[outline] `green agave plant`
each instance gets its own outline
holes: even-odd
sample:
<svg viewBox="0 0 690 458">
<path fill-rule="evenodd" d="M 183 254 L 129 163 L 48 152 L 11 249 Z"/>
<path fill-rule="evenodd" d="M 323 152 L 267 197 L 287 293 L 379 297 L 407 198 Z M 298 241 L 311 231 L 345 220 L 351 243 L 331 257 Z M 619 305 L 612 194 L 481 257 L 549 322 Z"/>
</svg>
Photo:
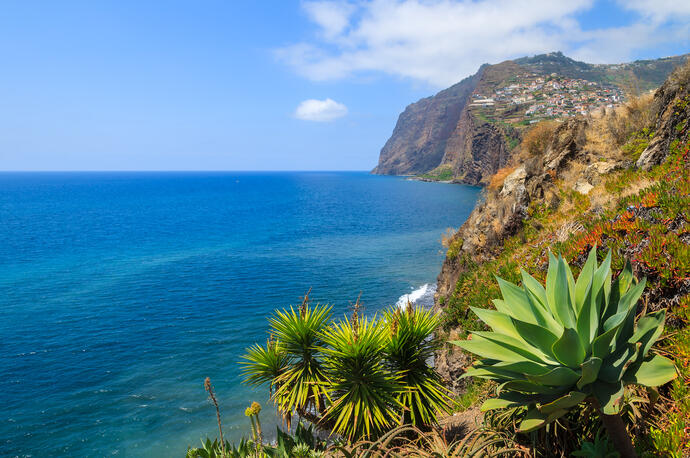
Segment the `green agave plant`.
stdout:
<svg viewBox="0 0 690 458">
<path fill-rule="evenodd" d="M 481 357 L 464 375 L 494 380 L 499 384 L 498 397 L 487 400 L 482 406 L 483 410 L 528 405 L 529 409 L 519 428 L 524 432 L 535 430 L 558 418 L 583 401 L 589 400 L 599 409 L 609 433 L 623 456 L 634 456 L 634 450 L 619 415 L 626 384 L 637 384 L 650 387 L 660 386 L 676 377 L 675 365 L 668 359 L 648 352 L 663 331 L 665 315 L 664 309 L 639 318 L 636 323 L 636 305 L 644 289 L 646 280 L 638 281 L 634 278 L 629 262 L 615 281 L 611 282 L 611 253 L 597 266 L 596 246 L 591 251 L 576 282 L 566 261 L 550 254 L 545 288 L 529 274 L 522 272 L 522 288 L 497 277 L 503 300 L 494 300 L 496 310 L 472 309 L 477 316 L 491 328 L 491 332 L 473 332 L 469 340 L 451 342 Z"/>
<path fill-rule="evenodd" d="M 326 366 L 331 383 L 329 397 L 332 402 L 325 415 L 325 420 L 333 423 L 333 431 L 350 440 L 364 438 L 377 437 L 394 424 L 397 414 L 401 409 L 396 397 L 400 390 L 398 377 L 387 371 L 384 365 L 387 334 L 383 323 L 375 319 L 370 320 L 360 317 L 355 313 L 352 321 L 346 318 L 324 330 L 323 337 L 326 347 L 322 348 L 326 356 Z"/>
<path fill-rule="evenodd" d="M 448 412 L 451 399 L 440 377 L 429 364 L 438 348 L 438 342 L 430 337 L 440 324 L 439 316 L 428 310 L 417 308 L 412 304 L 408 304 L 405 311 L 396 306 L 384 312 L 385 322 L 389 330 L 390 337 L 386 345 L 386 357 L 392 373 L 399 374 L 403 389 L 398 396 L 398 401 L 404 407 L 401 424 L 428 425 L 435 423 L 439 412 Z"/>
</svg>

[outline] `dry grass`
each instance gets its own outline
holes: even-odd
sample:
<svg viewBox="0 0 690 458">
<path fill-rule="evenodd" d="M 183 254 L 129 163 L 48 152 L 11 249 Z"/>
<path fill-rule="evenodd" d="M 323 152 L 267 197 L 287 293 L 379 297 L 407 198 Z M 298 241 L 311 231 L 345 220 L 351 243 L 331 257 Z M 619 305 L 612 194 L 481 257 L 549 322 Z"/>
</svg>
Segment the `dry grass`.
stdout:
<svg viewBox="0 0 690 458">
<path fill-rule="evenodd" d="M 555 121 L 541 121 L 533 126 L 524 136 L 521 145 L 521 151 L 533 156 L 545 153 L 548 146 L 559 123 Z"/>
<path fill-rule="evenodd" d="M 610 110 L 603 110 L 596 115 L 592 116 L 590 124 L 586 132 L 587 144 L 590 151 L 610 158 L 613 153 L 619 152 L 620 148 L 630 139 L 633 134 L 653 125 L 654 121 L 653 93 L 648 93 L 637 97 L 633 97 L 623 106 Z"/>
<path fill-rule="evenodd" d="M 514 166 L 508 166 L 500 169 L 493 175 L 488 186 L 488 189 L 493 191 L 497 190 L 501 188 L 504 182 L 506 177 L 518 168 Z"/>
</svg>

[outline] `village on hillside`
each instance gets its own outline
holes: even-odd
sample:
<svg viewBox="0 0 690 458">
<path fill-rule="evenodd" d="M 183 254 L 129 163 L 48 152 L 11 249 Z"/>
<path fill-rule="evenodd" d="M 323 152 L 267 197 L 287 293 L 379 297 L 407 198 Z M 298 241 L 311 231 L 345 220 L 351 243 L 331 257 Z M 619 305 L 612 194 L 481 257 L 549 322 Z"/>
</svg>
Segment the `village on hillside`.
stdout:
<svg viewBox="0 0 690 458">
<path fill-rule="evenodd" d="M 587 80 L 567 78 L 553 73 L 546 76 L 533 73 L 524 73 L 515 76 L 492 91 L 479 88 L 472 96 L 472 100 L 469 106 L 487 117 L 493 118 L 498 114 L 506 122 L 512 123 L 531 124 L 547 118 L 562 118 L 588 114 L 603 107 L 612 108 L 620 105 L 624 97 L 622 91 L 614 86 L 607 86 Z"/>
</svg>

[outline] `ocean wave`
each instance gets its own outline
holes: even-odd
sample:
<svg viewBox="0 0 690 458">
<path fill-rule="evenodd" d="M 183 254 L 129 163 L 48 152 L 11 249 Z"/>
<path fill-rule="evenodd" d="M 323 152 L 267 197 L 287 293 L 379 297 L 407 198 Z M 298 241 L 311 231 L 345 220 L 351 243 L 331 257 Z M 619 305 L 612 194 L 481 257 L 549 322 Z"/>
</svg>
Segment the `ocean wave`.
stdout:
<svg viewBox="0 0 690 458">
<path fill-rule="evenodd" d="M 408 302 L 420 307 L 429 308 L 433 307 L 434 303 L 434 298 L 437 288 L 437 284 L 429 284 L 427 283 L 407 294 L 401 295 L 396 304 L 397 307 L 403 308 L 407 306 Z"/>
</svg>

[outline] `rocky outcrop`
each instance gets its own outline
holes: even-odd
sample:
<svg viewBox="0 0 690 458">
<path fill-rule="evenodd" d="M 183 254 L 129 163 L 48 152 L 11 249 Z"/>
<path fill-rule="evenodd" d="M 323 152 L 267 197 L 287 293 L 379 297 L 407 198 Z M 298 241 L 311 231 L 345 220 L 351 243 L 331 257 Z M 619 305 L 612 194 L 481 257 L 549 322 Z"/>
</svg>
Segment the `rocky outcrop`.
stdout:
<svg viewBox="0 0 690 458">
<path fill-rule="evenodd" d="M 647 170 L 656 165 L 660 164 L 667 156 L 671 143 L 676 140 L 683 141 L 687 140 L 690 132 L 687 123 L 690 118 L 690 87 L 682 83 L 690 80 L 690 67 L 685 66 L 672 74 L 654 95 L 654 102 L 658 108 L 655 127 L 655 134 L 649 145 L 641 154 L 636 164 L 640 168 Z"/>
<path fill-rule="evenodd" d="M 404 175 L 425 173 L 437 167 L 442 161 L 446 153 L 446 144 L 457 128 L 462 113 L 484 70 L 483 66 L 476 74 L 447 89 L 440 92 L 434 96 L 423 99 L 408 106 L 399 117 L 392 135 L 381 150 L 378 164 L 372 173 L 390 175 Z"/>
<path fill-rule="evenodd" d="M 456 181 L 473 185 L 486 184 L 487 180 L 500 168 L 504 166 L 509 156 L 509 150 L 505 142 L 503 130 L 492 124 L 480 121 L 474 117 L 469 109 L 464 109 L 454 131 L 447 141 L 441 166 L 449 166 L 453 169 Z"/>
</svg>

